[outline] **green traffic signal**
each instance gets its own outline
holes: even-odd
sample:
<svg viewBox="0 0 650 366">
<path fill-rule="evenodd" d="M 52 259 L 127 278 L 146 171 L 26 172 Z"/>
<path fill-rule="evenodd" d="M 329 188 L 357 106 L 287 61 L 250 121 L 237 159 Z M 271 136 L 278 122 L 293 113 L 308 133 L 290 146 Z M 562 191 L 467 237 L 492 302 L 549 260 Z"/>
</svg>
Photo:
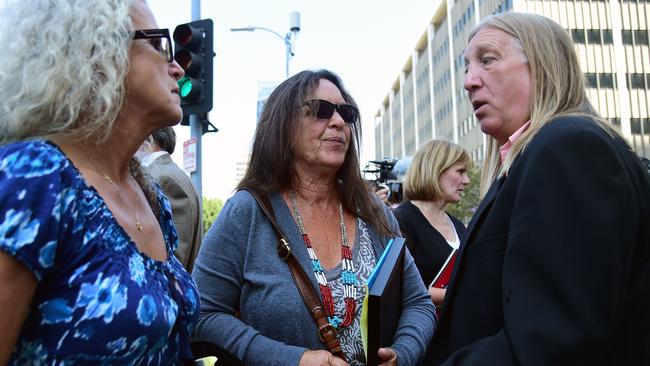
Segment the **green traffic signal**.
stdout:
<svg viewBox="0 0 650 366">
<path fill-rule="evenodd" d="M 192 89 L 192 84 L 190 79 L 186 76 L 185 76 L 179 80 L 178 81 L 178 85 L 180 90 L 180 94 L 181 98 L 187 98 L 190 93 L 191 93 Z"/>
<path fill-rule="evenodd" d="M 201 92 L 202 88 L 200 82 L 188 76 L 184 76 L 177 82 L 179 87 L 179 94 L 181 98 L 181 105 L 187 105 L 193 103 L 200 102 L 202 99 Z"/>
</svg>

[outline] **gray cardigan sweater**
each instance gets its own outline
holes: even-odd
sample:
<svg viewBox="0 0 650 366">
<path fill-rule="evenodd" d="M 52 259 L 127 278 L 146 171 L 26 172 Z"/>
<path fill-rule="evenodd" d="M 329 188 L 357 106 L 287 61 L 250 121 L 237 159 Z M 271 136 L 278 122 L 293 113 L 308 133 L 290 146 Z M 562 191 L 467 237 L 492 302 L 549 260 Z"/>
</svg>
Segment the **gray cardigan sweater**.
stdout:
<svg viewBox="0 0 650 366">
<path fill-rule="evenodd" d="M 280 259 L 276 250 L 276 238 L 269 222 L 252 196 L 247 191 L 240 191 L 228 200 L 203 241 L 193 272 L 201 297 L 201 314 L 193 339 L 214 342 L 239 358 L 247 365 L 298 365 L 302 354 L 309 349 L 327 349 L 319 339 L 316 326 L 305 306 L 292 278 L 287 264 Z M 398 365 L 417 365 L 424 356 L 435 327 L 435 309 L 410 255 L 407 250 L 404 263 L 403 310 L 392 348 L 398 353 Z M 277 221 L 290 243 L 292 252 L 310 279 L 318 294 L 317 282 L 310 263 L 309 257 L 291 213 L 278 193 L 269 195 Z M 373 228 L 369 227 L 376 259 L 380 256 L 389 238 L 380 236 Z M 384 208 L 392 228 L 398 232 L 398 224 L 388 209 Z M 234 316 L 239 310 L 239 317 Z"/>
</svg>

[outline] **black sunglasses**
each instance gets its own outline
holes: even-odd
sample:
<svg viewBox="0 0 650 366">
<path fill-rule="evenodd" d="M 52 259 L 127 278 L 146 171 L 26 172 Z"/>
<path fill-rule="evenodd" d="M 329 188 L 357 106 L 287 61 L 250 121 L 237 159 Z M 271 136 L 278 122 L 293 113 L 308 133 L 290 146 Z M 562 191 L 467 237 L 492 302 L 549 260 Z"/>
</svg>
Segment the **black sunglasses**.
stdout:
<svg viewBox="0 0 650 366">
<path fill-rule="evenodd" d="M 359 113 L 356 107 L 346 104 L 334 104 L 325 100 L 319 99 L 313 99 L 305 102 L 302 106 L 309 106 L 311 115 L 313 115 L 319 119 L 330 119 L 334 114 L 335 109 L 344 121 L 351 124 L 357 122 Z"/>
<path fill-rule="evenodd" d="M 151 42 L 155 49 L 163 55 L 168 63 L 173 61 L 173 55 L 172 44 L 170 36 L 168 29 L 148 29 L 144 30 L 135 30 L 133 40 L 144 39 L 152 40 Z"/>
</svg>

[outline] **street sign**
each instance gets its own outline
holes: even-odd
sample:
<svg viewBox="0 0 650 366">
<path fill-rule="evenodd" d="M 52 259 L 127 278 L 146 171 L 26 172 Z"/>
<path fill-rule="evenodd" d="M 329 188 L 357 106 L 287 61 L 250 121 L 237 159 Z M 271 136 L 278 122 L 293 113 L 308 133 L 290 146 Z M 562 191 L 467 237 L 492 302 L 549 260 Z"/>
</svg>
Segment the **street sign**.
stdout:
<svg viewBox="0 0 650 366">
<path fill-rule="evenodd" d="M 183 143 L 183 168 L 186 172 L 191 173 L 197 171 L 197 163 L 196 165 L 197 157 L 197 141 L 196 137 L 193 137 Z"/>
</svg>

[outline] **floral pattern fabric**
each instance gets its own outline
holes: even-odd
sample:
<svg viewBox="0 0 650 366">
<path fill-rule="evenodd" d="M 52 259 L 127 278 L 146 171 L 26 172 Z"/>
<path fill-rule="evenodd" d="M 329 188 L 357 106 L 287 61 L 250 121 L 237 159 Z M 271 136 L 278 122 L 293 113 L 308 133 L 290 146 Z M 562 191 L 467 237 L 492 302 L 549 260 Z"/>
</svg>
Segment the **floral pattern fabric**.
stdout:
<svg viewBox="0 0 650 366">
<path fill-rule="evenodd" d="M 183 360 L 190 357 L 189 336 L 198 317 L 199 299 L 195 284 L 174 255 L 178 240 L 172 221 L 171 206 L 158 187 L 158 198 L 161 208 L 160 223 L 168 255 L 168 261 L 157 261 L 140 252 L 135 244 L 117 222 L 101 197 L 93 187 L 88 186 L 81 175 L 59 148 L 47 141 L 35 140 L 0 146 L 0 249 L 25 265 L 36 277 L 38 284 L 31 307 L 10 360 L 9 365 L 68 365 L 77 364 L 116 365 L 168 365 L 183 364 Z"/>
</svg>

